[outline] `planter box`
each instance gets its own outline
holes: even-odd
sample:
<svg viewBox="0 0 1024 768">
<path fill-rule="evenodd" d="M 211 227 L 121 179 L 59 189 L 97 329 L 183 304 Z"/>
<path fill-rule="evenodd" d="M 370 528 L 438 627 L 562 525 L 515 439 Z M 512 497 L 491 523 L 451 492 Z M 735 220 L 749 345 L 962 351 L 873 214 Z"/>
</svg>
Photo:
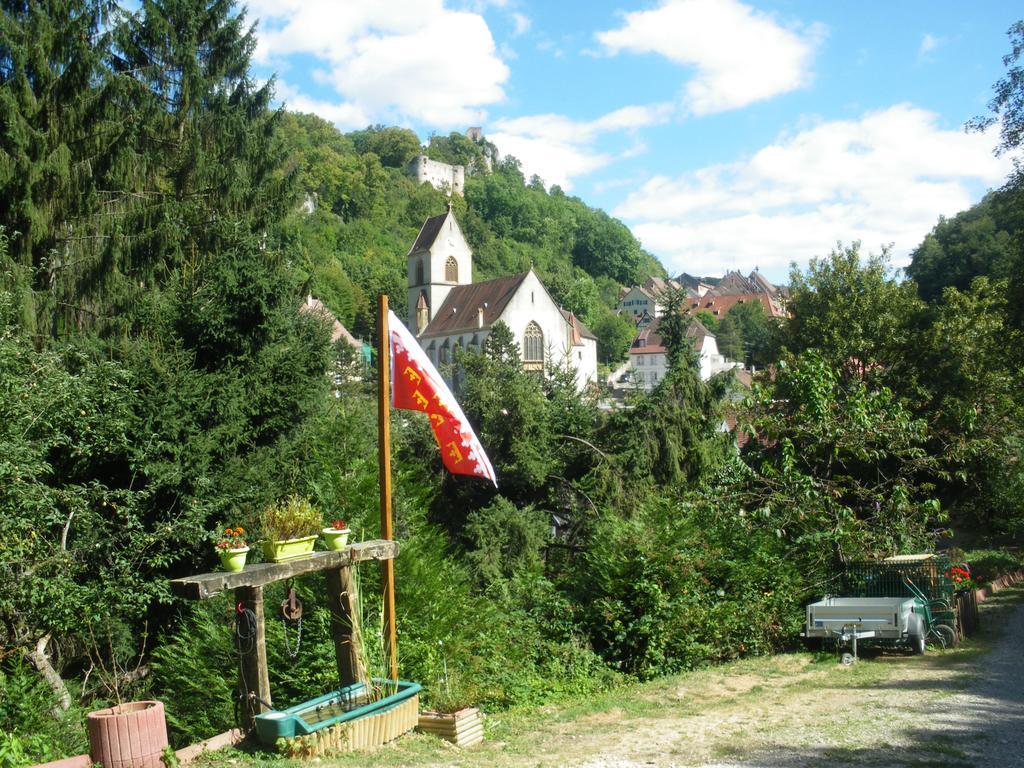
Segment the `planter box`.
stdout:
<svg viewBox="0 0 1024 768">
<path fill-rule="evenodd" d="M 281 563 L 309 556 L 313 551 L 317 537 L 316 535 L 280 541 L 267 541 L 263 542 L 264 556 L 269 562 Z"/>
<path fill-rule="evenodd" d="M 442 713 L 426 711 L 420 715 L 417 728 L 420 732 L 435 735 L 461 747 L 471 746 L 483 740 L 483 722 L 482 715 L 478 708 L 472 707 L 463 709 L 454 713 Z"/>
</svg>

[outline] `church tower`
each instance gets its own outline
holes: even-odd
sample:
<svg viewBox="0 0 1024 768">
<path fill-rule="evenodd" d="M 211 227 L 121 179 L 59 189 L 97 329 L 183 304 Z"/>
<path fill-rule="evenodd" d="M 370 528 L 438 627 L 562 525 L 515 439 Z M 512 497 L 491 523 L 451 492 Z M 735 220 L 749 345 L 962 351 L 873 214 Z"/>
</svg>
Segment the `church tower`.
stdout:
<svg viewBox="0 0 1024 768">
<path fill-rule="evenodd" d="M 472 284 L 472 253 L 456 220 L 449 201 L 448 212 L 427 219 L 408 254 L 408 326 L 416 335 L 435 317 L 453 286 Z"/>
</svg>

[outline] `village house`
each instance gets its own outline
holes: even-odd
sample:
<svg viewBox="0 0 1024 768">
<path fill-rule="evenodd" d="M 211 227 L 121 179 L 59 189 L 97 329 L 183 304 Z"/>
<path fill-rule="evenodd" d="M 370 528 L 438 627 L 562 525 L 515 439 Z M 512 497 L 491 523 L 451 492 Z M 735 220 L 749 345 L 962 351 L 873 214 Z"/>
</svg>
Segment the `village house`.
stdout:
<svg viewBox="0 0 1024 768">
<path fill-rule="evenodd" d="M 720 320 L 737 304 L 748 302 L 759 302 L 768 318 L 784 318 L 788 316 L 785 306 L 785 291 L 775 286 L 756 270 L 746 277 L 737 271 L 729 271 L 714 285 L 696 295 L 689 295 L 685 306 L 687 314 L 693 315 L 703 310 Z"/>
<path fill-rule="evenodd" d="M 668 351 L 661 336 L 658 332 L 659 320 L 640 330 L 629 351 L 630 365 L 633 383 L 646 391 L 652 390 L 667 374 L 669 365 L 668 360 Z M 692 320 L 687 327 L 686 336 L 693 344 L 698 355 L 701 379 L 706 381 L 716 374 L 725 371 L 742 368 L 742 363 L 729 360 L 719 353 L 716 338 L 698 321 Z"/>
<path fill-rule="evenodd" d="M 667 298 L 670 293 L 681 289 L 680 284 L 672 279 L 666 280 L 653 276 L 642 285 L 637 285 L 621 290 L 617 307 L 618 313 L 633 320 L 635 324 L 639 323 L 646 313 L 651 319 L 661 317 L 665 311 Z"/>
<path fill-rule="evenodd" d="M 577 387 L 581 390 L 597 380 L 597 340 L 593 333 L 571 313 L 557 306 L 533 270 L 479 283 L 472 283 L 472 254 L 450 206 L 447 213 L 427 219 L 408 254 L 408 326 L 416 335 L 431 361 L 440 367 L 453 361 L 456 348 L 480 349 L 494 326 L 500 321 L 510 329 L 522 355 L 524 369 L 544 373 L 563 366 L 574 371 Z"/>
</svg>

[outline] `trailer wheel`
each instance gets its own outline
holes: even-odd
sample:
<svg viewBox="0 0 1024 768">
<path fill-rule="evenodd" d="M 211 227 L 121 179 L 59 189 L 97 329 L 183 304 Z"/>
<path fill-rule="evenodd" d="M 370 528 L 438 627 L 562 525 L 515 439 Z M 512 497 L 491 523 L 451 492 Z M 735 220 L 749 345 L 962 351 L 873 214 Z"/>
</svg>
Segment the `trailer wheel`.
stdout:
<svg viewBox="0 0 1024 768">
<path fill-rule="evenodd" d="M 844 666 L 849 666 L 853 664 L 855 660 L 855 658 L 851 652 L 843 652 L 840 657 L 840 663 Z"/>
<path fill-rule="evenodd" d="M 926 645 L 926 633 L 923 620 L 918 614 L 911 614 L 908 623 L 908 642 L 913 653 L 917 655 L 921 655 L 925 653 Z"/>
</svg>

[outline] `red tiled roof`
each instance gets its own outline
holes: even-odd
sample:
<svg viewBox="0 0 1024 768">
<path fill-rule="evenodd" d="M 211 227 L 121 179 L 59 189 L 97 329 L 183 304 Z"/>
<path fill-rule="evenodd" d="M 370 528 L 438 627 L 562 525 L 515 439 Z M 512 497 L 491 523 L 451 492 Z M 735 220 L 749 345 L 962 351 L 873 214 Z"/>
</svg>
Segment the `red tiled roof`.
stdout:
<svg viewBox="0 0 1024 768">
<path fill-rule="evenodd" d="M 629 354 L 644 354 L 665 353 L 667 349 L 662 338 L 658 332 L 660 318 L 640 331 L 632 343 Z M 685 331 L 687 337 L 693 339 L 695 348 L 699 350 L 702 346 L 705 336 L 715 337 L 699 321 L 691 320 Z"/>
<path fill-rule="evenodd" d="M 572 329 L 574 346 L 580 346 L 582 343 L 582 338 L 597 340 L 597 338 L 590 329 L 571 312 L 560 307 L 559 310 Z"/>
<path fill-rule="evenodd" d="M 300 311 L 317 317 L 331 327 L 331 340 L 333 344 L 343 338 L 347 343 L 357 349 L 362 349 L 362 343 L 356 340 L 331 311 L 319 300 L 309 294 L 305 303 L 300 306 Z"/>
<path fill-rule="evenodd" d="M 695 314 L 701 310 L 707 310 L 720 319 L 724 317 L 732 307 L 739 303 L 750 302 L 760 302 L 767 316 L 774 318 L 783 318 L 787 316 L 781 305 L 765 293 L 749 293 L 718 295 L 707 294 L 701 298 L 694 298 L 689 301 L 686 314 Z"/>
</svg>

